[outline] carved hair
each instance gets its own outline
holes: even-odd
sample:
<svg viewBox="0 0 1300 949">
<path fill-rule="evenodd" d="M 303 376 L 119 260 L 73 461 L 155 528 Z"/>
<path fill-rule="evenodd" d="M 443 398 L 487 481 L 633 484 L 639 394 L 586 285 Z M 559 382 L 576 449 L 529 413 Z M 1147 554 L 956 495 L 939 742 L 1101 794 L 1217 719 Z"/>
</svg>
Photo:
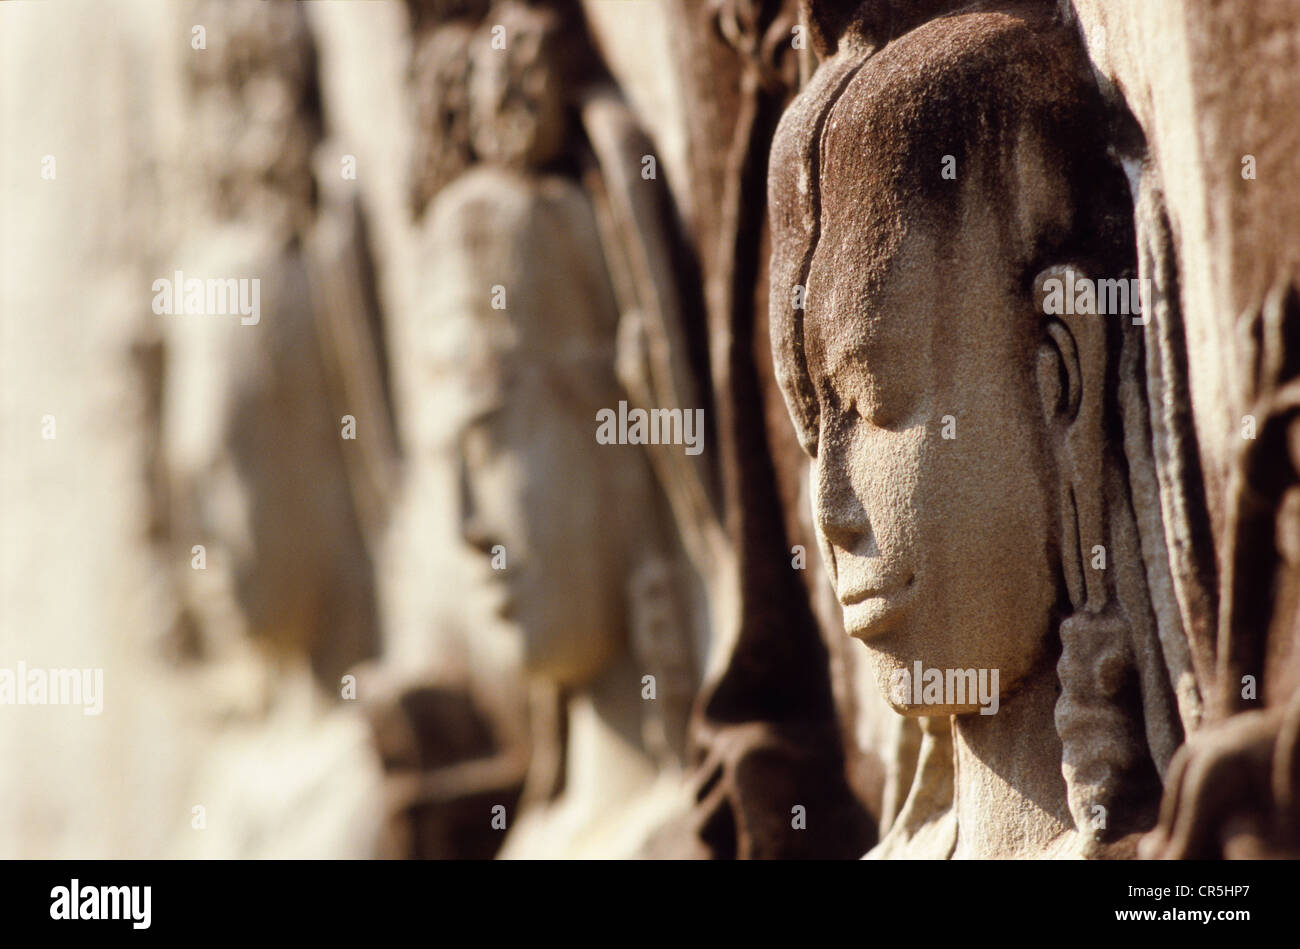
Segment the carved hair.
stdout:
<svg viewBox="0 0 1300 949">
<path fill-rule="evenodd" d="M 469 47 L 476 34 L 474 23 L 459 20 L 415 33 L 409 81 L 412 88 L 415 134 L 410 200 L 412 215 L 420 218 L 431 199 L 448 183 L 471 165 L 473 159 L 469 130 L 468 80 L 470 64 Z"/>
<path fill-rule="evenodd" d="M 1088 852 L 1131 831 L 1145 829 L 1153 819 L 1159 780 L 1182 736 L 1164 663 L 1149 589 L 1167 573 L 1162 536 L 1143 536 L 1134 507 L 1134 483 L 1142 484 L 1150 465 L 1140 385 L 1141 341 L 1126 317 L 1084 316 L 1049 321 L 1038 374 L 1060 474 L 1061 518 L 1061 565 L 1072 610 L 1059 626 L 1061 649 L 1057 670 L 1062 690 L 1055 711 L 1070 810 Z M 1123 432 L 1122 446 L 1113 436 Z M 1170 611 L 1160 610 L 1167 623 Z"/>
<path fill-rule="evenodd" d="M 193 138 L 200 155 L 201 188 L 216 214 L 224 218 L 255 217 L 260 221 L 272 220 L 287 236 L 300 232 L 308 224 L 317 204 L 316 180 L 312 172 L 313 154 L 322 137 L 322 113 L 315 45 L 303 10 L 295 3 L 232 4 L 207 0 L 197 8 L 203 23 L 220 24 L 222 35 L 209 37 L 210 47 L 199 55 L 188 57 L 190 107 L 200 128 Z"/>
</svg>

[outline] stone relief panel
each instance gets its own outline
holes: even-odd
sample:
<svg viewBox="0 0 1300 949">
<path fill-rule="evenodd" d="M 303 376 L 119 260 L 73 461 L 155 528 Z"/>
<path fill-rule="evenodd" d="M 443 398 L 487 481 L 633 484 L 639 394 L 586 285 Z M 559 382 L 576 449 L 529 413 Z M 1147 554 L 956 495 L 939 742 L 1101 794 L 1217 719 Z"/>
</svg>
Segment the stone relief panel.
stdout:
<svg viewBox="0 0 1300 949">
<path fill-rule="evenodd" d="M 413 0 L 380 4 L 123 0 L 121 14 L 76 1 L 0 4 L 4 83 L 3 218 L 3 444 L 0 745 L 17 766 L 0 781 L 3 856 L 838 859 L 1295 857 L 1300 850 L 1299 431 L 1295 339 L 1300 310 L 1299 10 L 1287 0 Z M 133 804 L 90 800 L 68 775 L 141 790 Z M 74 703 L 45 690 L 62 669 L 85 686 Z"/>
</svg>

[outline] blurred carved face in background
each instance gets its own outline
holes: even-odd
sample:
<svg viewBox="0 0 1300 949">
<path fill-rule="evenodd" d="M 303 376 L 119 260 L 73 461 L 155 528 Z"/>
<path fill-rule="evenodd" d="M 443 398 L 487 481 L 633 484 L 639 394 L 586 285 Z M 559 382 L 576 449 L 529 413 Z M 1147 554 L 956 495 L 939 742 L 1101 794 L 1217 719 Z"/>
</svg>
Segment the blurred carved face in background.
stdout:
<svg viewBox="0 0 1300 949">
<path fill-rule="evenodd" d="M 631 472 L 620 454 L 609 453 L 594 441 L 594 406 L 589 413 L 574 402 L 584 401 L 546 368 L 516 364 L 497 376 L 501 381 L 476 393 L 458 440 L 461 528 L 465 540 L 482 553 L 487 582 L 492 584 L 496 610 L 522 634 L 525 670 L 567 686 L 578 686 L 594 678 L 625 643 L 628 510 L 620 501 Z"/>
<path fill-rule="evenodd" d="M 626 642 L 628 557 L 647 496 L 642 454 L 596 443 L 596 412 L 618 404 L 612 349 L 618 314 L 591 202 L 575 180 L 537 168 L 562 150 L 564 131 L 560 64 L 555 61 L 556 20 L 552 14 L 507 2 L 491 11 L 474 49 L 470 80 L 471 130 L 479 162 L 438 197 L 433 227 L 441 242 L 431 257 L 436 293 L 449 311 L 469 318 L 451 367 L 470 386 L 469 411 L 458 437 L 461 525 L 465 540 L 480 551 L 486 581 L 498 591 L 498 611 L 522 633 L 526 670 L 568 687 L 583 684 L 599 673 Z M 498 283 L 510 302 L 488 306 L 487 290 Z M 505 49 L 493 48 L 493 26 L 505 26 Z"/>
<path fill-rule="evenodd" d="M 508 167 L 539 167 L 556 157 L 562 149 L 565 134 L 563 77 L 557 41 L 558 19 L 547 11 L 527 8 L 515 3 L 506 3 L 494 8 L 474 47 L 470 78 L 470 126 L 474 149 L 481 159 Z"/>
</svg>

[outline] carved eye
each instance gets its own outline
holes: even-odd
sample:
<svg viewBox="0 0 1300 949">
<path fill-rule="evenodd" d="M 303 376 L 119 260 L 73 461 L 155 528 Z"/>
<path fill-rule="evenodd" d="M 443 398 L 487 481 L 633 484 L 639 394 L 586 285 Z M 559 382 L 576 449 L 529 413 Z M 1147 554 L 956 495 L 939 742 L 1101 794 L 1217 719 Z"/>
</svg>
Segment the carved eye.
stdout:
<svg viewBox="0 0 1300 949">
<path fill-rule="evenodd" d="M 916 397 L 900 382 L 887 386 L 880 378 L 870 376 L 862 382 L 862 390 L 853 394 L 846 402 L 842 415 L 848 423 L 862 422 L 876 429 L 897 430 L 907 425 L 913 419 L 918 403 Z"/>
<path fill-rule="evenodd" d="M 489 406 L 474 414 L 467 422 L 461 432 L 458 440 L 461 455 L 467 467 L 473 470 L 485 467 L 491 462 L 497 443 L 495 430 L 501 415 L 501 406 Z"/>
<path fill-rule="evenodd" d="M 862 419 L 863 415 L 859 410 L 857 399 L 855 396 L 850 396 L 843 403 L 840 413 L 845 422 L 851 424 Z"/>
<path fill-rule="evenodd" d="M 861 419 L 856 400 L 853 395 L 843 396 L 828 386 L 823 396 L 824 404 L 820 407 L 819 416 L 819 427 L 833 421 L 840 425 L 852 425 Z"/>
</svg>

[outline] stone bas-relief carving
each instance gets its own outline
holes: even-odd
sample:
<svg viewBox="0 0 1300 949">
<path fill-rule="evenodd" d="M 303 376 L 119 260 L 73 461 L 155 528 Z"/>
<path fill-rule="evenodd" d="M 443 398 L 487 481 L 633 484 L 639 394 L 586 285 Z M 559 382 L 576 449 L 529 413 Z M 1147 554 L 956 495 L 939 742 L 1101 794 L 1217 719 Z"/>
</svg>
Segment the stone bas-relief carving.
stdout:
<svg viewBox="0 0 1300 949">
<path fill-rule="evenodd" d="M 11 340 L 41 349 L 17 356 L 5 410 L 10 480 L 30 499 L 8 509 L 11 560 L 40 555 L 6 580 L 20 645 L 107 663 L 103 741 L 29 708 L 13 721 L 10 848 L 20 853 L 259 856 L 1129 857 L 1289 856 L 1300 850 L 1295 566 L 1299 561 L 1293 336 L 1299 148 L 1290 53 L 1300 20 L 1281 0 L 731 2 L 586 0 L 609 71 L 587 38 L 576 1 L 413 0 L 397 5 L 228 1 L 159 12 L 140 2 L 69 28 L 47 4 L 0 4 L 16 67 L 6 114 L 43 102 L 16 141 L 53 132 L 59 175 L 33 184 L 29 157 L 6 159 L 7 193 L 26 247 L 4 246 L 20 285 Z M 150 310 L 149 281 L 176 274 L 261 280 L 257 319 Z M 702 446 L 602 444 L 599 413 L 623 406 L 702 413 Z M 1131 280 L 1152 286 L 1139 320 L 1048 306 L 1054 281 Z M 70 796 L 48 744 L 114 763 L 110 783 L 144 790 L 134 804 Z M 30 450 L 31 419 L 57 413 L 59 436 Z M 39 63 L 70 46 L 80 51 L 47 89 Z M 64 157 L 89 142 L 108 172 Z M 49 597 L 47 576 L 77 595 Z"/>
<path fill-rule="evenodd" d="M 594 436 L 596 414 L 626 398 L 614 375 L 620 307 L 601 243 L 597 203 L 605 191 L 575 108 L 599 75 L 579 30 L 557 10 L 506 3 L 493 9 L 485 23 L 504 25 L 512 40 L 507 50 L 494 49 L 486 24 L 470 51 L 468 126 L 476 164 L 440 191 L 429 207 L 430 279 L 440 316 L 457 329 L 444 369 L 459 381 L 457 454 L 460 525 L 464 539 L 479 555 L 481 580 L 494 590 L 496 612 L 518 632 L 524 672 L 538 685 L 537 721 L 547 725 L 546 702 L 559 700 L 560 734 L 538 736 L 519 814 L 511 814 L 501 857 L 633 856 L 683 803 L 680 764 L 685 712 L 694 683 L 694 645 L 679 558 L 647 456 L 637 446 L 599 446 Z M 586 166 L 582 179 L 564 169 Z"/>
<path fill-rule="evenodd" d="M 712 625 L 707 679 L 692 720 L 693 792 L 697 801 L 671 852 L 723 858 L 853 857 L 874 838 L 873 822 L 846 773 L 867 756 L 846 766 L 851 698 L 834 680 L 847 681 L 837 634 L 829 643 L 809 604 L 808 571 L 792 569 L 792 544 L 811 552 L 815 545 L 794 512 L 802 462 L 766 358 L 766 239 L 764 166 L 773 128 L 798 79 L 800 52 L 789 42 L 798 14 L 792 2 L 755 5 L 685 1 L 666 4 L 685 106 L 686 152 L 684 213 L 700 270 L 701 314 L 682 318 L 688 334 L 702 338 L 701 385 L 715 408 L 717 449 L 706 452 L 711 509 L 681 520 L 712 525 L 707 579 Z"/>
<path fill-rule="evenodd" d="M 256 294 L 260 311 L 253 317 L 212 314 L 164 316 L 165 345 L 163 448 L 173 506 L 173 538 L 201 640 L 199 651 L 236 655 L 250 639 L 279 661 L 300 652 L 309 656 L 313 672 L 329 692 L 349 666 L 373 654 L 378 628 L 364 520 L 349 475 L 340 419 L 348 404 L 332 374 L 328 307 L 313 297 L 319 277 L 312 238 L 338 210 L 319 206 L 311 162 L 322 136 L 315 51 L 301 10 L 277 4 L 229 8 L 200 6 L 223 30 L 225 42 L 209 56 L 192 60 L 189 76 L 195 138 L 204 144 L 194 177 L 201 203 L 194 213 L 209 226 L 173 251 L 179 269 L 199 276 L 241 274 L 241 301 Z M 188 552 L 195 543 L 205 547 L 203 569 L 193 569 Z M 347 354 L 354 362 L 365 357 L 363 350 Z"/>
<path fill-rule="evenodd" d="M 1101 102 L 1075 34 L 1037 4 L 987 5 L 918 25 L 878 51 L 848 31 L 783 118 L 772 149 L 769 208 L 773 227 L 772 322 L 777 373 L 803 447 L 811 459 L 815 526 L 848 633 L 866 643 L 880 688 L 896 711 L 909 715 L 951 715 L 954 773 L 947 835 L 917 837 L 919 856 L 1126 855 L 1153 822 L 1163 774 L 1185 727 L 1170 684 L 1186 671 L 1186 647 L 1173 610 L 1153 610 L 1150 588 L 1164 584 L 1163 537 L 1141 535 L 1134 487 L 1151 467 L 1140 384 L 1140 332 L 1126 319 L 1091 315 L 1048 319 L 1042 308 L 1043 281 L 1074 268 L 1100 279 L 1130 276 L 1135 267 L 1130 200 L 1123 172 L 1107 155 Z M 966 692 L 929 695 L 897 685 L 919 662 L 921 669 L 998 672 L 996 715 Z M 915 855 L 887 838 L 881 850 Z M 806 288 L 802 308 L 795 304 L 794 287 Z"/>
<path fill-rule="evenodd" d="M 365 720 L 338 700 L 343 674 L 377 650 L 379 624 L 369 544 L 382 504 L 381 485 L 368 482 L 356 453 L 384 445 L 385 397 L 376 379 L 372 289 L 364 279 L 370 262 L 355 207 L 328 199 L 312 168 L 324 136 L 315 47 L 302 8 L 280 4 L 197 4 L 196 15 L 214 32 L 212 48 L 185 62 L 191 162 L 186 168 L 195 225 L 164 257 L 175 269 L 202 279 L 235 277 L 258 311 L 161 314 L 163 350 L 161 433 L 173 557 L 186 611 L 172 646 L 183 671 L 206 697 L 205 715 L 220 722 L 189 792 L 226 822 L 227 833 L 186 835 L 175 845 L 182 854 L 226 857 L 372 855 L 379 830 L 380 765 Z M 369 436 L 364 449 L 340 437 L 345 413 Z"/>
<path fill-rule="evenodd" d="M 1148 840 L 1147 856 L 1204 857 L 1266 852 L 1296 854 L 1295 704 L 1297 697 L 1294 611 L 1296 469 L 1293 442 L 1295 372 L 1290 331 L 1298 313 L 1295 279 L 1300 237 L 1294 226 L 1300 201 L 1300 135 L 1294 117 L 1300 79 L 1290 64 L 1300 25 L 1293 3 L 1169 2 L 1103 4 L 1078 0 L 1069 4 L 1103 87 L 1141 133 L 1116 144 L 1138 180 L 1137 224 L 1144 273 L 1155 285 L 1157 306 L 1147 330 L 1153 367 L 1153 426 L 1159 437 L 1160 491 L 1175 569 L 1173 577 L 1185 615 L 1198 686 L 1205 696 L 1205 726 L 1191 736 L 1170 771 L 1159 831 Z M 1179 36 L 1176 55 L 1156 54 L 1170 48 L 1164 37 Z"/>
<path fill-rule="evenodd" d="M 385 773 L 382 800 L 383 831 L 377 836 L 376 857 L 427 859 L 487 859 L 494 856 L 501 845 L 501 830 L 483 817 L 499 807 L 513 813 L 519 799 L 528 762 L 528 745 L 498 697 L 483 695 L 475 679 L 442 667 L 395 668 L 390 664 L 358 669 L 357 687 Z"/>
</svg>

